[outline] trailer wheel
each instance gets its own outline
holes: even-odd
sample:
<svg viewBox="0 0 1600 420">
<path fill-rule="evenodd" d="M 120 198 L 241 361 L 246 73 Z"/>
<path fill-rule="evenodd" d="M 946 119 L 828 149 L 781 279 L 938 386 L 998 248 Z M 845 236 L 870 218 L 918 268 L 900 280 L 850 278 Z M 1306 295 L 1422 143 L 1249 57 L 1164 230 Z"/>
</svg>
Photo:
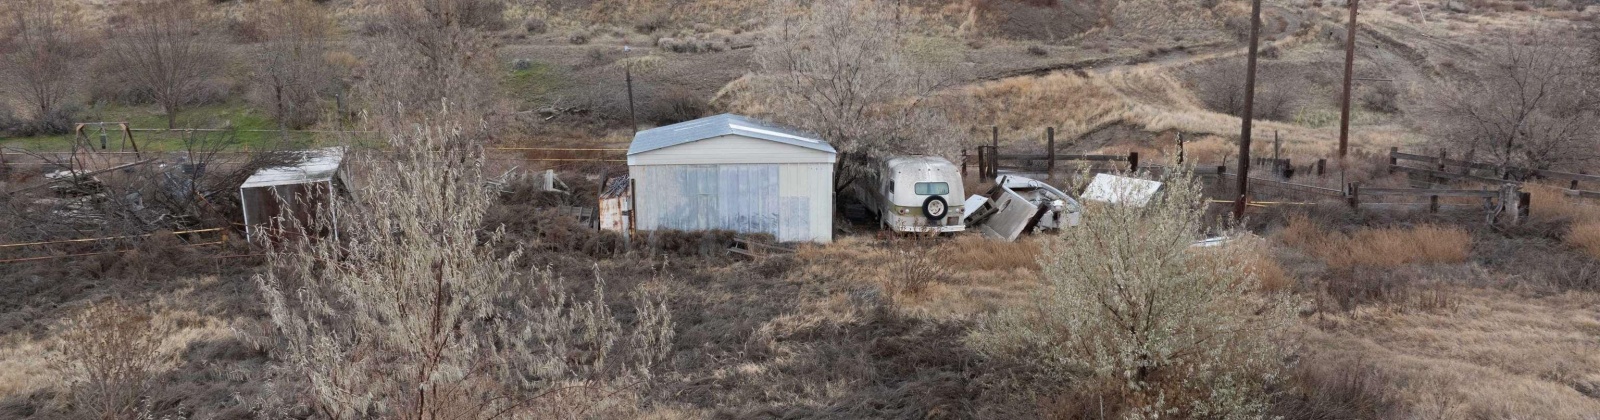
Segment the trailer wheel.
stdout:
<svg viewBox="0 0 1600 420">
<path fill-rule="evenodd" d="M 948 203 L 941 196 L 930 196 L 922 205 L 923 214 L 929 219 L 937 221 L 945 217 L 948 212 Z"/>
</svg>

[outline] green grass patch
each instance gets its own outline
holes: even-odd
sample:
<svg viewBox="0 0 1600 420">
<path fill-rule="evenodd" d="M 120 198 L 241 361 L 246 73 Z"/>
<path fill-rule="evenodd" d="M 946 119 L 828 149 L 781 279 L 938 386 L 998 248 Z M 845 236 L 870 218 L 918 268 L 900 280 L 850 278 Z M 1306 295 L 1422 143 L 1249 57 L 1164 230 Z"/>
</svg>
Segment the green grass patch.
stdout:
<svg viewBox="0 0 1600 420">
<path fill-rule="evenodd" d="M 181 128 L 214 129 L 233 129 L 238 131 L 224 133 L 210 132 L 188 132 L 133 131 L 134 140 L 140 151 L 180 151 L 188 149 L 195 141 L 222 142 L 230 150 L 265 149 L 288 147 L 309 147 L 328 141 L 310 133 L 290 133 L 286 136 L 278 131 L 278 124 L 266 114 L 236 101 L 223 104 L 205 106 L 182 110 L 177 119 L 177 126 Z M 128 122 L 133 129 L 167 129 L 167 119 L 158 106 L 121 106 L 115 105 L 84 112 L 78 119 L 84 122 Z M 0 139 L 0 146 L 37 151 L 58 151 L 71 150 L 73 135 L 58 135 Z M 104 124 L 103 131 L 107 150 L 132 150 L 116 124 Z M 102 125 L 96 124 L 86 127 L 84 131 L 91 145 L 101 146 Z"/>
<path fill-rule="evenodd" d="M 513 69 L 503 81 L 503 86 L 518 101 L 525 104 L 539 103 L 547 101 L 550 93 L 563 86 L 566 78 L 561 69 L 549 63 L 530 60 L 526 69 Z"/>
<path fill-rule="evenodd" d="M 1339 124 L 1341 117 L 1340 109 L 1333 108 L 1302 108 L 1295 114 L 1293 123 L 1312 128 L 1322 128 L 1331 127 Z M 1352 116 L 1351 121 L 1352 125 L 1375 125 L 1382 124 L 1388 119 L 1389 115 L 1384 113 L 1376 112 L 1360 107 L 1352 107 Z"/>
</svg>

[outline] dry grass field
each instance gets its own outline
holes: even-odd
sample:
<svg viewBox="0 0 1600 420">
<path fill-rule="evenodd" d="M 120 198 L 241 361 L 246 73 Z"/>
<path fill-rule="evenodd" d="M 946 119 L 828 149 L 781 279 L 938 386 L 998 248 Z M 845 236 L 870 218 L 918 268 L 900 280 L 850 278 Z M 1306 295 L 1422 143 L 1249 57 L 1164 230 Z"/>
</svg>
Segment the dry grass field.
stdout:
<svg viewBox="0 0 1600 420">
<path fill-rule="evenodd" d="M 561 278 L 485 298 L 487 311 L 462 318 L 458 337 L 534 311 L 519 300 L 557 302 L 546 316 L 585 314 L 599 320 L 528 340 L 524 354 L 567 345 L 542 366 L 506 375 L 514 385 L 467 381 L 466 386 L 532 393 L 541 408 L 495 418 L 801 419 L 1136 418 L 1130 407 L 1160 406 L 1120 382 L 1147 373 L 1138 368 L 1109 373 L 1075 364 L 1000 358 L 973 344 L 1003 313 L 1042 308 L 1058 295 L 1048 267 L 1061 256 L 1047 235 L 1001 244 L 971 232 L 947 238 L 904 237 L 854 229 L 829 244 L 796 244 L 797 253 L 747 257 L 726 252 L 731 232 L 659 232 L 628 237 L 594 230 L 555 207 L 592 206 L 601 173 L 621 165 L 531 162 L 509 153 L 489 156 L 483 174 L 559 170 L 571 193 L 541 192 L 534 176 L 487 180 L 500 190 L 460 245 L 483 242 L 509 278 Z M 1378 209 L 1321 203 L 1250 208 L 1227 252 L 1192 247 L 1176 252 L 1193 270 L 1251 274 L 1254 287 L 1212 302 L 1274 302 L 1286 305 L 1280 358 L 1238 361 L 1273 373 L 1247 395 L 1201 395 L 1170 370 L 1149 380 L 1185 390 L 1180 401 L 1260 397 L 1251 419 L 1600 419 L 1600 201 L 1570 198 L 1561 187 L 1530 182 L 1532 217 L 1516 226 L 1485 224 L 1480 200 L 1445 200 L 1456 207 L 1434 215 L 1418 209 L 1426 198 Z M 44 262 L 0 263 L 0 418 L 233 419 L 332 418 L 304 369 L 305 345 L 273 318 L 266 296 L 292 296 L 307 289 L 264 284 L 265 273 L 295 277 L 263 248 L 232 237 L 219 246 L 192 246 L 167 237 L 9 250 L 2 256 L 62 256 Z M 938 69 L 915 103 L 950 129 L 954 146 L 985 145 L 994 126 L 1007 153 L 1042 151 L 1045 127 L 1054 127 L 1062 153 L 1140 154 L 1156 165 L 1173 164 L 1180 135 L 1187 164 L 1237 164 L 1237 84 L 1242 78 L 1245 1 L 1088 1 L 1058 8 L 1036 0 L 908 0 L 882 3 L 904 30 L 908 61 Z M 448 0 L 448 4 L 494 5 L 475 25 L 486 93 L 482 144 L 561 148 L 626 147 L 637 129 L 724 112 L 781 114 L 759 96 L 764 50 L 783 29 L 771 2 L 727 0 Z M 1292 181 L 1336 190 L 1353 181 L 1372 188 L 1484 188 L 1474 183 L 1443 184 L 1390 172 L 1385 154 L 1392 147 L 1427 153 L 1459 146 L 1432 133 L 1430 92 L 1441 83 L 1468 80 L 1492 43 L 1542 28 L 1583 41 L 1600 17 L 1594 2 L 1368 0 L 1363 3 L 1351 159 L 1325 177 L 1300 176 Z M 1334 156 L 1345 10 L 1332 1 L 1268 0 L 1255 154 L 1263 156 L 1275 136 L 1296 164 Z M 229 54 L 217 99 L 186 114 L 227 127 L 248 114 L 252 126 L 272 128 L 254 67 L 269 47 L 254 19 L 269 2 L 204 1 Z M 395 34 L 378 0 L 320 1 L 337 36 L 329 63 L 346 70 L 328 89 L 359 95 L 384 74 L 367 66 L 385 61 L 368 51 Z M 0 197 L 0 243 L 170 231 L 199 218 L 160 218 L 140 232 L 65 223 L 45 231 L 28 211 L 62 199 L 44 191 Z M 652 316 L 646 298 L 661 304 L 667 339 L 647 363 L 605 365 L 642 349 L 601 350 L 639 337 L 622 332 Z M 309 128 L 343 129 L 378 117 L 347 95 L 316 99 L 332 117 Z M 90 27 L 127 25 L 121 1 L 72 0 Z M 509 369 L 503 341 L 485 340 L 476 369 L 436 372 L 446 379 Z M 110 101 L 77 117 L 131 115 L 152 122 L 162 113 L 154 104 Z M 374 397 L 372 417 L 391 418 L 408 393 Z M 62 146 L 65 135 L 0 139 L 8 147 Z M 0 190 L 38 179 L 42 169 L 0 171 Z M 1217 345 L 1196 350 L 1214 361 L 1259 354 Z M 405 385 L 374 370 L 342 384 Z M 1032 342 L 1079 345 L 1108 338 L 1069 335 Z M 353 360 L 371 367 L 403 357 L 356 352 Z M 629 106 L 624 70 L 634 70 L 636 111 Z M 1224 223 L 1208 219 L 1188 233 L 1216 233 Z M 1167 412 L 1157 418 L 1214 418 L 1203 412 Z M 422 112 L 396 126 L 438 123 Z M 580 333 L 608 337 L 590 344 L 567 342 Z M 337 320 L 356 312 L 334 311 L 304 318 Z M 888 119 L 885 105 L 853 114 Z M 0 104 L 22 102 L 0 84 Z M 993 185 L 969 176 L 968 193 Z M 1130 226 L 1105 235 L 1137 235 L 1144 227 Z M 1151 354 L 1120 354 L 1137 366 Z M 488 407 L 500 400 L 485 399 L 460 406 Z"/>
</svg>

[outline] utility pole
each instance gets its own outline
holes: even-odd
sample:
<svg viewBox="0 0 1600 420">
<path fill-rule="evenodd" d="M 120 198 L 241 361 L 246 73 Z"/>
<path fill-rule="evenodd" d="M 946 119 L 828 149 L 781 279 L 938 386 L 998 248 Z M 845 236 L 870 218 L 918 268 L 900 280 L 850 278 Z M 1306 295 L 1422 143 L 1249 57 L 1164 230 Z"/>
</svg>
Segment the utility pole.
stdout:
<svg viewBox="0 0 1600 420">
<path fill-rule="evenodd" d="M 1235 220 L 1242 219 L 1248 205 L 1248 189 L 1250 158 L 1250 152 L 1253 124 L 1253 110 L 1255 93 L 1261 22 L 1261 0 L 1252 0 L 1252 11 L 1250 41 L 1248 51 L 1246 79 L 1246 93 L 1242 118 L 1242 129 L 1240 142 L 1238 184 L 1238 196 L 1235 203 L 1234 214 Z"/>
<path fill-rule="evenodd" d="M 633 63 L 625 61 L 624 67 L 625 73 L 625 78 L 630 120 L 630 127 L 636 135 L 638 132 L 638 126 L 636 118 L 632 73 Z M 624 51 L 625 55 L 631 51 L 631 46 L 624 45 Z"/>
<path fill-rule="evenodd" d="M 1346 41 L 1346 54 L 1343 87 L 1341 102 L 1342 111 L 1341 115 L 1339 144 L 1338 151 L 1341 163 L 1348 153 L 1349 132 L 1351 117 L 1351 102 L 1353 78 L 1355 47 L 1358 33 L 1357 20 L 1359 5 L 1359 0 L 1349 0 L 1349 14 L 1348 33 Z"/>
</svg>

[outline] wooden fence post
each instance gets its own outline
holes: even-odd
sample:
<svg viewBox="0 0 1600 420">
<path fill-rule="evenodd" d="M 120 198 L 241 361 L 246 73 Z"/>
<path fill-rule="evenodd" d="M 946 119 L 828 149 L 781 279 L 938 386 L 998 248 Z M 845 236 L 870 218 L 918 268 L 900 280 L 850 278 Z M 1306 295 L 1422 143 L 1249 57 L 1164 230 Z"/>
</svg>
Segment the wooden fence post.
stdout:
<svg viewBox="0 0 1600 420">
<path fill-rule="evenodd" d="M 1322 159 L 1318 159 L 1316 165 L 1316 174 L 1320 177 L 1325 175 L 1326 159 L 1324 158 Z"/>
<path fill-rule="evenodd" d="M 1177 132 L 1177 144 L 1178 148 L 1177 155 L 1177 162 L 1178 166 L 1182 166 L 1184 164 L 1185 154 L 1185 149 L 1184 134 L 1181 132 Z"/>
<path fill-rule="evenodd" d="M 1509 224 L 1514 225 L 1519 224 L 1524 214 L 1525 203 L 1519 187 L 1515 184 L 1506 183 L 1501 186 L 1501 196 L 1504 212 L 1509 218 Z"/>
<path fill-rule="evenodd" d="M 1359 209 L 1359 183 L 1353 182 L 1348 184 L 1347 191 L 1348 196 L 1347 199 L 1349 206 L 1353 209 Z"/>
<path fill-rule="evenodd" d="M 1438 213 L 1440 209 L 1439 196 L 1437 195 L 1431 195 L 1430 198 L 1429 213 Z"/>
<path fill-rule="evenodd" d="M 1137 172 L 1139 169 L 1139 156 L 1138 152 L 1130 152 L 1128 160 L 1130 167 L 1130 172 Z"/>
<path fill-rule="evenodd" d="M 1047 127 L 1047 179 L 1052 180 L 1055 173 L 1056 158 L 1055 135 L 1055 127 Z"/>
<path fill-rule="evenodd" d="M 1398 152 L 1398 147 L 1392 147 L 1390 151 L 1389 160 L 1389 165 L 1388 172 L 1391 174 L 1395 172 L 1394 167 L 1398 164 L 1398 160 L 1396 156 Z"/>
<path fill-rule="evenodd" d="M 980 181 L 984 180 L 987 175 L 987 162 L 986 146 L 978 146 L 978 167 Z"/>
<path fill-rule="evenodd" d="M 1446 162 L 1448 154 L 1446 149 L 1440 149 L 1440 155 L 1436 171 L 1443 172 L 1447 171 Z"/>
</svg>

